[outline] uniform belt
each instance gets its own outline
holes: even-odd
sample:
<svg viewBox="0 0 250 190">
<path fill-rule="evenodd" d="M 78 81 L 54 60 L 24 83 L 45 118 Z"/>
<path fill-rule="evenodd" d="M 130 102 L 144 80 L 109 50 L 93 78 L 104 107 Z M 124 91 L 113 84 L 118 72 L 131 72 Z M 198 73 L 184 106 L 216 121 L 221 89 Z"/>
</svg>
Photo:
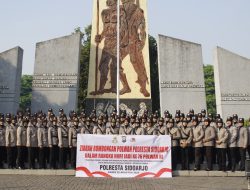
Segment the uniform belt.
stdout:
<svg viewBox="0 0 250 190">
<path fill-rule="evenodd" d="M 68 138 L 68 136 L 64 136 L 61 138 Z"/>
<path fill-rule="evenodd" d="M 51 136 L 54 138 L 58 138 L 58 136 Z"/>
<path fill-rule="evenodd" d="M 187 140 L 189 138 L 181 138 L 181 140 Z"/>
<path fill-rule="evenodd" d="M 74 139 L 78 139 L 76 138 L 71 138 Z"/>
</svg>

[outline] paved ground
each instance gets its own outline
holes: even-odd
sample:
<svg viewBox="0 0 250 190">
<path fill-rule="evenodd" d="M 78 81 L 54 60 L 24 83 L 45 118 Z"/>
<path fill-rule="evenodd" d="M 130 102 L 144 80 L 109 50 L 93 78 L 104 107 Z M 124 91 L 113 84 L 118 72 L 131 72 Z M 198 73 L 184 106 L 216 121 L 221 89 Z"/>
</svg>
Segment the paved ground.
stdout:
<svg viewBox="0 0 250 190">
<path fill-rule="evenodd" d="M 92 178 L 76 178 L 72 176 L 37 176 L 15 175 L 0 175 L 0 190 L 4 189 L 33 190 L 43 190 L 47 189 L 56 190 L 64 190 L 68 189 L 73 190 L 77 189 L 86 190 L 225 190 L 236 190 L 247 189 L 247 181 L 245 177 L 177 177 L 170 179 L 114 179 Z"/>
</svg>

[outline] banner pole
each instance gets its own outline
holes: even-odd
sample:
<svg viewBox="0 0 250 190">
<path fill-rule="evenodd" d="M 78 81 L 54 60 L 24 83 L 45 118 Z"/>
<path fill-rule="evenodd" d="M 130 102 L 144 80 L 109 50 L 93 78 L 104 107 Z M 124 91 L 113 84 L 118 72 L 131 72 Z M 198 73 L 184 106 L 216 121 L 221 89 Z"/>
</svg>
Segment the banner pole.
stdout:
<svg viewBox="0 0 250 190">
<path fill-rule="evenodd" d="M 116 103 L 117 115 L 120 115 L 120 111 L 119 107 L 120 103 L 120 91 L 119 93 L 120 89 L 120 0 L 117 0 L 117 88 L 116 99 Z"/>
</svg>

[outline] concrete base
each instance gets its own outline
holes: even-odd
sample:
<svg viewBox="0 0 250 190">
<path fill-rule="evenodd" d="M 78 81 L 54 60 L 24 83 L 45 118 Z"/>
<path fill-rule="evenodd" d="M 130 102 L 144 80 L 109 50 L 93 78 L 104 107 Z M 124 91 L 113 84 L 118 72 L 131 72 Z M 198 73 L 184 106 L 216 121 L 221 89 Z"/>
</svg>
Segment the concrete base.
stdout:
<svg viewBox="0 0 250 190">
<path fill-rule="evenodd" d="M 116 99 L 86 99 L 86 103 L 85 110 L 88 116 L 88 114 L 90 114 L 93 109 L 96 109 L 97 115 L 99 115 L 102 113 L 107 113 L 108 115 L 112 113 L 113 109 L 116 108 Z M 140 105 L 144 103 L 146 105 L 146 109 L 151 112 L 152 108 L 152 100 L 150 99 L 120 99 L 120 109 L 122 110 L 126 110 L 127 114 L 130 115 L 132 114 L 132 110 L 141 110 Z"/>
</svg>

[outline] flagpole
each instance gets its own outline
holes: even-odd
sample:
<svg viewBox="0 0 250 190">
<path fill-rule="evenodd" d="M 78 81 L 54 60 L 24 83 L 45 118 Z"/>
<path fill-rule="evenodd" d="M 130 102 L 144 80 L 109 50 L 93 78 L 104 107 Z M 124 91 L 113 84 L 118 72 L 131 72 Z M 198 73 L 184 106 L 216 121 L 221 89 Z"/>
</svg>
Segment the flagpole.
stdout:
<svg viewBox="0 0 250 190">
<path fill-rule="evenodd" d="M 120 0 L 116 0 L 118 1 L 117 4 L 117 88 L 116 99 L 116 103 L 117 115 L 120 115 L 120 111 L 119 107 L 120 103 L 120 91 L 119 93 L 120 89 Z"/>
</svg>

